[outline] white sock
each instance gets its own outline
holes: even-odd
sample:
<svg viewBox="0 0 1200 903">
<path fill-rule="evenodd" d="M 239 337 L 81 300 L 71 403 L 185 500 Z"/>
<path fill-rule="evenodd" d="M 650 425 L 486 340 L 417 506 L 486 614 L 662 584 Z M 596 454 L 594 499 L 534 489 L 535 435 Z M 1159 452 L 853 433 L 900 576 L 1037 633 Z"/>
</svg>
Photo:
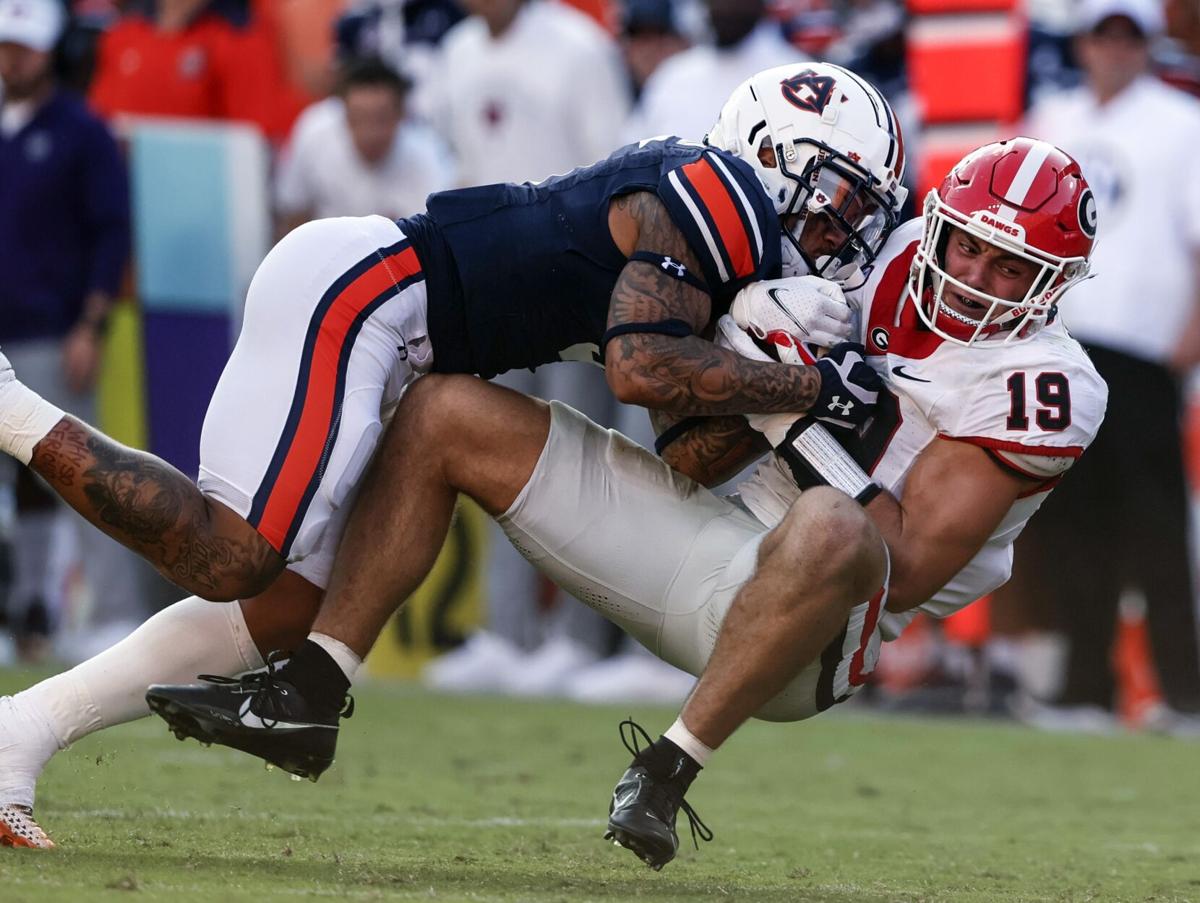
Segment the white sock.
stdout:
<svg viewBox="0 0 1200 903">
<path fill-rule="evenodd" d="M 30 705 L 20 703 L 12 697 L 0 697 L 0 805 L 13 804 L 32 808 L 36 782 L 47 762 L 59 748 L 57 740 L 45 719 Z"/>
<path fill-rule="evenodd" d="M 64 416 L 64 412 L 13 377 L 8 380 L 0 380 L 0 451 L 6 452 L 25 464 L 29 464 L 36 444 L 50 432 Z M 2 367 L 8 369 L 11 373 L 11 367 Z"/>
<path fill-rule="evenodd" d="M 691 757 L 699 766 L 704 767 L 714 751 L 704 744 L 691 733 L 683 723 L 682 717 L 678 717 L 668 730 L 664 733 L 664 737 L 672 742 Z"/>
<path fill-rule="evenodd" d="M 355 677 L 362 663 L 362 659 L 345 644 L 337 639 L 321 633 L 314 632 L 309 634 L 308 639 L 323 649 L 334 661 L 339 667 L 349 682 L 353 685 Z"/>
<path fill-rule="evenodd" d="M 70 670 L 50 678 L 17 695 L 17 701 L 30 701 L 45 717 L 62 748 L 97 730 L 143 717 L 150 713 L 144 697 L 149 685 L 157 683 L 191 683 L 202 672 L 228 676 L 264 667 L 264 662 L 251 637 L 238 603 L 213 603 L 193 596 L 176 603 L 153 616 L 122 641 Z"/>
</svg>

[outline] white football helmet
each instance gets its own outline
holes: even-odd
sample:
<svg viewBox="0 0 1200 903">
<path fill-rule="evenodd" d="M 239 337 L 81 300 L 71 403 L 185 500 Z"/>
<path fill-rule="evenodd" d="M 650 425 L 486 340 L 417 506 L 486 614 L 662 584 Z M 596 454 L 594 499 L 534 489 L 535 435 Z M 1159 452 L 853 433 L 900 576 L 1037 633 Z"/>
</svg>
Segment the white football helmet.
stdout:
<svg viewBox="0 0 1200 903">
<path fill-rule="evenodd" d="M 742 83 L 730 97 L 704 141 L 739 157 L 755 170 L 783 223 L 783 276 L 812 274 L 844 282 L 851 281 L 862 267 L 870 264 L 897 221 L 898 213 L 908 193 L 901 183 L 905 162 L 904 145 L 899 123 L 889 104 L 874 87 L 848 70 L 823 62 L 802 62 L 764 70 Z M 805 250 L 800 239 L 812 214 L 827 215 L 844 239 L 834 252 L 815 256 Z"/>
</svg>

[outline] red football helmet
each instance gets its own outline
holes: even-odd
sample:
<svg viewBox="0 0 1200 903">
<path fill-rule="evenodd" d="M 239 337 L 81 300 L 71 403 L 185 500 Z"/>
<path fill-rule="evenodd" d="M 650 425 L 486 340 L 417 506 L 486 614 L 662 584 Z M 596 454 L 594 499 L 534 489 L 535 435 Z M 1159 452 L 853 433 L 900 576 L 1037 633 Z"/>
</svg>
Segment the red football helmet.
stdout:
<svg viewBox="0 0 1200 903">
<path fill-rule="evenodd" d="M 1096 202 L 1076 160 L 1047 142 L 1019 137 L 984 146 L 965 156 L 951 171 L 938 189 L 931 190 L 924 203 L 924 234 L 914 258 L 909 287 L 910 296 L 926 326 L 945 339 L 967 346 L 982 341 L 995 345 L 1029 338 L 1053 318 L 1058 299 L 1070 286 L 1086 278 L 1097 225 Z M 1021 298 L 1005 298 L 970 287 L 951 276 L 945 269 L 945 251 L 951 225 L 1012 255 L 1033 263 L 1038 268 L 1029 288 Z M 978 319 L 954 310 L 942 299 L 947 286 L 987 306 Z"/>
</svg>

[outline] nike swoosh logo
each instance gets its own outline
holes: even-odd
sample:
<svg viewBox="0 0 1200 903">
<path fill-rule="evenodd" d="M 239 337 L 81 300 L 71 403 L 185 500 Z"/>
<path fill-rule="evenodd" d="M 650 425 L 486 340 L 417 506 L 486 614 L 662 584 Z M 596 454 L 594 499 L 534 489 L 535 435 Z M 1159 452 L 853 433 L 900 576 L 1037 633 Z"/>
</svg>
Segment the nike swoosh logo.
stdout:
<svg viewBox="0 0 1200 903">
<path fill-rule="evenodd" d="M 926 379 L 915 376 L 903 371 L 903 365 L 898 365 L 892 368 L 892 371 L 895 375 L 909 380 L 922 382 L 925 383 L 931 383 L 931 380 Z"/>
<path fill-rule="evenodd" d="M 805 335 L 809 335 L 809 331 L 797 320 L 779 299 L 778 295 L 779 289 L 768 289 L 768 295 L 786 317 Z"/>
<path fill-rule="evenodd" d="M 270 720 L 266 722 L 256 714 L 250 711 L 250 700 L 246 699 L 239 711 L 239 720 L 242 725 L 254 729 L 284 730 L 295 729 L 307 729 L 318 728 L 333 729 L 333 725 L 325 725 L 306 723 L 297 723 L 282 721 Z"/>
</svg>

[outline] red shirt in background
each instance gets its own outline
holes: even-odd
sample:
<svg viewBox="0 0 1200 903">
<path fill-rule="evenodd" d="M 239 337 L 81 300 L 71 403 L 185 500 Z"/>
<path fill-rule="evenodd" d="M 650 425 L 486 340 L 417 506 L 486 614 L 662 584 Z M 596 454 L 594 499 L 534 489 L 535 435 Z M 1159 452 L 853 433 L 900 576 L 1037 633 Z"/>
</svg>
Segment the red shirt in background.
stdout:
<svg viewBox="0 0 1200 903">
<path fill-rule="evenodd" d="M 107 119 L 119 115 L 156 115 L 235 120 L 255 123 L 271 140 L 282 140 L 308 99 L 285 80 L 276 43 L 266 31 L 255 26 L 241 30 L 217 15 L 202 12 L 186 28 L 176 31 L 161 31 L 152 20 L 134 14 L 123 18 L 102 36 L 98 49 L 96 71 L 89 95 L 92 106 Z"/>
</svg>

